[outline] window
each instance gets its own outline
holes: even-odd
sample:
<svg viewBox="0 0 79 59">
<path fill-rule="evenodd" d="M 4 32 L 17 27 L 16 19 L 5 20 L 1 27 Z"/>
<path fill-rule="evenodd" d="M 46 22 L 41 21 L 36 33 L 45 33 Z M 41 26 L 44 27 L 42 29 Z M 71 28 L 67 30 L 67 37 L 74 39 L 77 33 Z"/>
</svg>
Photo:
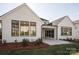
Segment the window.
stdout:
<svg viewBox="0 0 79 59">
<path fill-rule="evenodd" d="M 72 28 L 70 27 L 61 27 L 61 35 L 67 35 L 71 36 L 72 34 Z"/>
<path fill-rule="evenodd" d="M 19 36 L 19 21 L 15 20 L 12 20 L 12 24 L 11 28 L 12 26 L 11 31 L 11 35 L 14 36 Z"/>
<path fill-rule="evenodd" d="M 49 37 L 54 38 L 54 29 L 46 29 L 45 32 L 45 37 Z"/>
<path fill-rule="evenodd" d="M 36 36 L 36 23 L 34 22 L 30 22 L 30 36 Z"/>
<path fill-rule="evenodd" d="M 21 21 L 20 24 L 20 35 L 23 36 L 28 36 L 29 34 L 29 22 L 25 21 Z"/>
<path fill-rule="evenodd" d="M 12 19 L 11 28 L 12 26 L 11 31 L 11 35 L 14 36 L 19 36 L 20 33 L 20 36 L 36 36 L 36 22 L 23 21 L 13 20 Z"/>
</svg>

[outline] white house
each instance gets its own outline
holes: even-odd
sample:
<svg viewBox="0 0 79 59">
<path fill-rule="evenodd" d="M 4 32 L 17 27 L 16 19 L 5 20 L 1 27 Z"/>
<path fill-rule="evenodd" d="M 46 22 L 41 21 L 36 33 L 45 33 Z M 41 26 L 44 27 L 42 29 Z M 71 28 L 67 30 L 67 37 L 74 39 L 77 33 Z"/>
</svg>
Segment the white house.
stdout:
<svg viewBox="0 0 79 59">
<path fill-rule="evenodd" d="M 21 42 L 22 40 L 22 39 L 26 38 L 30 40 L 31 41 L 33 41 L 39 38 L 41 38 L 41 27 L 43 23 L 43 22 L 29 7 L 25 4 L 23 4 L 19 6 L 5 14 L 0 17 L 0 20 L 2 24 L 1 27 L 1 34 L 0 39 L 3 43 L 4 40 L 6 40 L 6 42 L 15 42 L 13 41 L 17 39 L 18 42 Z"/>
<path fill-rule="evenodd" d="M 65 17 L 62 17 L 54 21 L 53 21 L 47 25 L 42 26 L 43 28 L 42 27 L 42 31 L 45 32 L 43 33 L 43 37 L 44 37 L 47 38 L 45 37 L 56 39 L 63 39 L 72 38 L 72 39 L 76 38 L 75 35 L 75 29 L 76 31 L 74 22 L 72 22 L 70 18 L 67 16 L 63 16 Z M 45 29 L 43 29 L 44 28 L 45 26 Z M 49 29 L 48 30 L 48 28 L 49 28 Z M 47 31 L 48 31 L 48 32 L 47 33 Z M 44 34 L 45 33 L 45 36 Z M 47 36 L 47 34 L 48 34 L 48 35 Z"/>
<path fill-rule="evenodd" d="M 16 39 L 19 43 L 20 42 L 25 38 L 26 38 L 31 42 L 36 40 L 40 38 L 42 38 L 49 39 L 49 38 L 53 40 L 54 38 L 54 40 L 63 39 L 70 38 L 75 39 L 73 38 L 79 39 L 79 37 L 77 37 L 79 34 L 79 23 L 76 23 L 74 22 L 67 16 L 62 17 L 56 20 L 51 22 L 50 24 L 49 21 L 46 20 L 41 18 L 34 13 L 26 4 L 23 4 L 10 11 L 1 16 L 0 17 L 0 40 L 2 43 L 5 39 L 7 43 L 14 42 L 15 42 Z"/>
</svg>

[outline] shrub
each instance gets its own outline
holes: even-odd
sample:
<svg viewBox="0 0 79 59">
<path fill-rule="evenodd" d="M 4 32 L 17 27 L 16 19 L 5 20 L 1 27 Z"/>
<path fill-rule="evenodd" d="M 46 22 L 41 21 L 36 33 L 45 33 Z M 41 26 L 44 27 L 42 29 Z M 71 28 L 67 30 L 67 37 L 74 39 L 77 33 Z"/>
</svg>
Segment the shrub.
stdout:
<svg viewBox="0 0 79 59">
<path fill-rule="evenodd" d="M 64 40 L 65 41 L 67 39 L 62 39 L 64 38 L 58 40 Z"/>
<path fill-rule="evenodd" d="M 3 40 L 3 44 L 6 44 L 6 40 Z"/>
<path fill-rule="evenodd" d="M 38 39 L 34 42 L 35 44 L 36 45 L 40 45 L 38 44 L 42 43 L 42 39 L 38 38 L 40 39 Z"/>
<path fill-rule="evenodd" d="M 24 46 L 28 46 L 29 40 L 24 38 L 22 42 L 23 47 Z"/>
<path fill-rule="evenodd" d="M 65 40 L 68 40 L 64 38 L 63 40 L 67 41 Z"/>
<path fill-rule="evenodd" d="M 73 41 L 72 38 L 68 38 L 65 40 L 69 41 Z"/>
<path fill-rule="evenodd" d="M 69 41 L 69 38 L 65 39 L 68 41 Z"/>
<path fill-rule="evenodd" d="M 70 40 L 71 41 L 73 41 L 71 37 Z"/>
<path fill-rule="evenodd" d="M 16 38 L 15 43 L 17 43 L 17 39 Z"/>
<path fill-rule="evenodd" d="M 38 40 L 39 43 L 42 43 L 42 39 L 40 37 Z"/>
<path fill-rule="evenodd" d="M 58 39 L 61 40 L 63 39 Z"/>
</svg>

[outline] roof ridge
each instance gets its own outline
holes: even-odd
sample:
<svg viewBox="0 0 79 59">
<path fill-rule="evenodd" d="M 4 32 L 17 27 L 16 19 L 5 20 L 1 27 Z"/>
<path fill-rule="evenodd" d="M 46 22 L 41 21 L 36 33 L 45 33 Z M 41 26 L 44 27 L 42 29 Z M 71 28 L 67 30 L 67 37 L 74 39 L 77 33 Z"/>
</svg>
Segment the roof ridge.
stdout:
<svg viewBox="0 0 79 59">
<path fill-rule="evenodd" d="M 64 16 L 62 17 L 61 17 L 55 20 L 55 21 L 61 19 L 66 18 L 64 17 L 68 17 L 69 16 Z"/>
<path fill-rule="evenodd" d="M 79 20 L 74 20 L 76 21 L 72 21 L 75 23 L 79 23 Z"/>
<path fill-rule="evenodd" d="M 57 25 L 66 17 L 67 17 L 69 16 L 65 16 L 61 17 L 53 21 L 52 22 Z"/>
</svg>

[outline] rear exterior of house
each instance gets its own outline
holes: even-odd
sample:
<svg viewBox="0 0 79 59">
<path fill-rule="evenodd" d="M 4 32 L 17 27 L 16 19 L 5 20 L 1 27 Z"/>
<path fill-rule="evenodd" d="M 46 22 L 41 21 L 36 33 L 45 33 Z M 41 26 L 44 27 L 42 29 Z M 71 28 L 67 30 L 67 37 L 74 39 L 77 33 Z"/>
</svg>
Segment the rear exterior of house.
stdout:
<svg viewBox="0 0 79 59">
<path fill-rule="evenodd" d="M 75 34 L 77 34 L 75 33 L 76 31 L 74 22 L 71 21 L 71 19 L 68 16 L 65 16 L 58 19 L 57 20 L 53 21 L 51 23 L 45 26 L 45 25 L 41 27 L 45 29 L 42 29 L 43 32 L 45 32 L 43 33 L 43 37 L 45 37 L 45 38 L 48 37 L 49 38 L 57 40 L 56 39 L 59 40 L 59 39 L 67 39 L 68 38 L 70 39 L 72 38 L 72 39 L 75 39 L 75 38 L 78 39 L 78 38 L 76 38 L 76 35 Z M 78 30 L 79 30 L 79 29 Z M 44 34 L 45 33 L 45 34 Z"/>
<path fill-rule="evenodd" d="M 58 24 L 58 39 L 65 39 L 70 38 L 74 39 L 75 37 L 74 33 L 75 35 L 75 25 L 74 24 L 68 16 L 64 16 L 62 20 L 61 18 L 61 20 Z"/>
<path fill-rule="evenodd" d="M 50 23 L 46 20 L 42 19 L 35 14 L 26 4 L 23 4 L 19 6 L 5 14 L 0 17 L 0 42 L 4 43 L 3 42 L 5 39 L 7 43 L 15 42 L 16 39 L 18 42 L 22 42 L 22 41 L 24 38 L 29 40 L 30 42 L 40 39 L 38 38 L 46 39 L 50 39 L 54 40 L 63 39 L 70 38 L 75 39 L 73 38 L 79 39 L 78 37 L 77 37 L 79 33 L 76 32 L 79 32 L 79 28 L 78 24 L 79 26 L 78 22 L 77 24 L 71 21 L 71 19 L 67 16 L 62 17 Z"/>
<path fill-rule="evenodd" d="M 1 33 L 0 37 L 1 36 L 0 40 L 3 42 L 5 39 L 7 43 L 12 42 L 14 42 L 16 40 L 19 42 L 23 41 L 21 40 L 25 38 L 29 39 L 29 41 L 34 41 L 38 39 L 39 38 L 41 38 L 41 27 L 43 22 L 42 21 L 26 4 L 23 4 L 19 6 L 9 12 L 5 14 L 0 17 L 1 29 L 0 28 L 1 32 L 0 35 Z"/>
</svg>

